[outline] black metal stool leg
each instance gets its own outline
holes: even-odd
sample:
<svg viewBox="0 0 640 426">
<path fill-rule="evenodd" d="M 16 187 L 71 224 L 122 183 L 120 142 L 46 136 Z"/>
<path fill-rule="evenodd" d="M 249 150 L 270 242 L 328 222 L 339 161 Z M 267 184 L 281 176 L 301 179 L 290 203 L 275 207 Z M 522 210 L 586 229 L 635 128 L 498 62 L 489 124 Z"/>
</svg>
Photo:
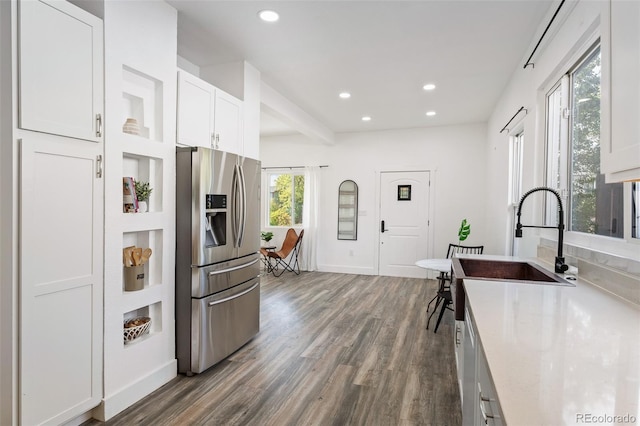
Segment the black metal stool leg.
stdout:
<svg viewBox="0 0 640 426">
<path fill-rule="evenodd" d="M 443 302 L 444 299 L 436 295 L 437 301 L 436 299 L 436 304 L 433 311 L 429 317 L 427 322 L 426 329 L 428 330 L 429 325 L 431 318 L 437 311 L 437 309 L 441 302 Z"/>
<path fill-rule="evenodd" d="M 442 319 L 444 313 L 448 306 L 450 302 L 446 301 L 444 301 L 439 315 L 436 324 L 434 331 L 435 334 Z"/>
<path fill-rule="evenodd" d="M 429 312 L 430 305 L 438 298 L 438 291 L 442 291 L 444 288 L 445 277 L 445 273 L 441 272 L 437 279 L 439 283 L 437 292 L 435 296 L 429 301 L 427 308 L 427 312 Z M 437 304 L 436 306 L 435 310 L 436 308 L 437 310 Z"/>
</svg>

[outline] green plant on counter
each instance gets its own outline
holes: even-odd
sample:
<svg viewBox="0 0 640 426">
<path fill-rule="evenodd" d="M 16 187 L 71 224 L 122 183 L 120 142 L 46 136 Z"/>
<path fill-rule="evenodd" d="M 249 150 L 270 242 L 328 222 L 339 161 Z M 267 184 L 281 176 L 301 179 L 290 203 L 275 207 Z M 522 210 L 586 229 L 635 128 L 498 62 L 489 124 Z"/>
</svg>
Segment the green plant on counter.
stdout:
<svg viewBox="0 0 640 426">
<path fill-rule="evenodd" d="M 150 186 L 149 182 L 137 181 L 134 184 L 136 195 L 138 200 L 141 201 L 148 201 L 149 197 L 153 190 Z"/>
<path fill-rule="evenodd" d="M 261 232 L 261 239 L 265 241 L 265 242 L 269 242 L 273 237 L 273 233 L 271 232 L 263 232 L 265 231 Z"/>
</svg>

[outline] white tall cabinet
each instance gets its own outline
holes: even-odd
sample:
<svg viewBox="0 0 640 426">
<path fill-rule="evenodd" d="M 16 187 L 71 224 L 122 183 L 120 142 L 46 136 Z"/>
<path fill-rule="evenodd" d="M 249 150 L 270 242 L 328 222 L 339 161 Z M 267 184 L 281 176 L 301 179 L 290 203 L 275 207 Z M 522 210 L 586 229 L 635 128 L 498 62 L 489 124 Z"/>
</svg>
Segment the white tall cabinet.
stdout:
<svg viewBox="0 0 640 426">
<path fill-rule="evenodd" d="M 640 180 L 640 107 L 640 26 L 640 2 L 636 1 L 610 0 L 603 3 L 602 24 L 602 112 L 601 170 L 605 175 L 608 182 L 618 182 L 628 180 Z"/>
<path fill-rule="evenodd" d="M 107 0 L 104 4 L 105 42 L 105 248 L 104 393 L 103 402 L 93 417 L 106 421 L 176 376 L 174 311 L 175 255 L 175 178 L 177 22 L 177 11 L 164 2 L 148 2 Z M 144 267 L 144 286 L 136 291 L 126 291 L 124 283 L 123 248 L 133 245 L 152 249 L 152 255 Z M 123 213 L 123 177 L 132 177 L 137 181 L 148 181 L 153 189 L 147 213 Z M 124 344 L 123 322 L 139 315 L 151 318 L 150 332 L 130 343 Z M 123 124 L 131 117 L 137 121 L 139 130 L 136 135 L 124 132 Z"/>
<path fill-rule="evenodd" d="M 17 2 L 17 55 L 19 59 L 17 86 L 17 127 L 14 132 L 19 153 L 19 250 L 18 254 L 19 274 L 19 351 L 18 362 L 19 422 L 26 425 L 64 423 L 99 405 L 102 393 L 103 245 L 103 137 L 102 133 L 103 99 L 102 48 L 103 26 L 100 19 L 67 2 L 39 0 Z"/>
</svg>

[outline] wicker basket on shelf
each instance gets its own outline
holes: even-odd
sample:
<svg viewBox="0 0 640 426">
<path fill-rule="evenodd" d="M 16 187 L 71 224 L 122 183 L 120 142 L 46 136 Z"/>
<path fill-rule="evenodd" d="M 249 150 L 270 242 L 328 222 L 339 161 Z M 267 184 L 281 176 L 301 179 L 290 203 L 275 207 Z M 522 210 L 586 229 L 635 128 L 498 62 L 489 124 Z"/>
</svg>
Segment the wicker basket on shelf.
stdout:
<svg viewBox="0 0 640 426">
<path fill-rule="evenodd" d="M 143 335 L 148 333 L 151 323 L 151 318 L 147 317 L 137 317 L 137 318 L 126 320 L 124 323 L 124 343 L 127 344 L 132 342 Z"/>
</svg>

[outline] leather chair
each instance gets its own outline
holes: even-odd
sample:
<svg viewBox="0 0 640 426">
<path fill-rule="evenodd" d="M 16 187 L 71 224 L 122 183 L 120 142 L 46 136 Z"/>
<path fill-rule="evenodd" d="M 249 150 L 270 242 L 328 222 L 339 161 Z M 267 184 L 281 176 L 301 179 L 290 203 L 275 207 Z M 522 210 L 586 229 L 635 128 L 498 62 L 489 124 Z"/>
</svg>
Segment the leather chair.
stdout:
<svg viewBox="0 0 640 426">
<path fill-rule="evenodd" d="M 299 276 L 300 272 L 298 258 L 302 240 L 304 234 L 304 230 L 301 230 L 299 236 L 292 227 L 287 232 L 281 248 L 279 251 L 269 251 L 263 248 L 259 249 L 261 253 L 268 262 L 267 271 L 272 273 L 277 277 L 281 275 L 286 271 L 290 271 Z"/>
</svg>

